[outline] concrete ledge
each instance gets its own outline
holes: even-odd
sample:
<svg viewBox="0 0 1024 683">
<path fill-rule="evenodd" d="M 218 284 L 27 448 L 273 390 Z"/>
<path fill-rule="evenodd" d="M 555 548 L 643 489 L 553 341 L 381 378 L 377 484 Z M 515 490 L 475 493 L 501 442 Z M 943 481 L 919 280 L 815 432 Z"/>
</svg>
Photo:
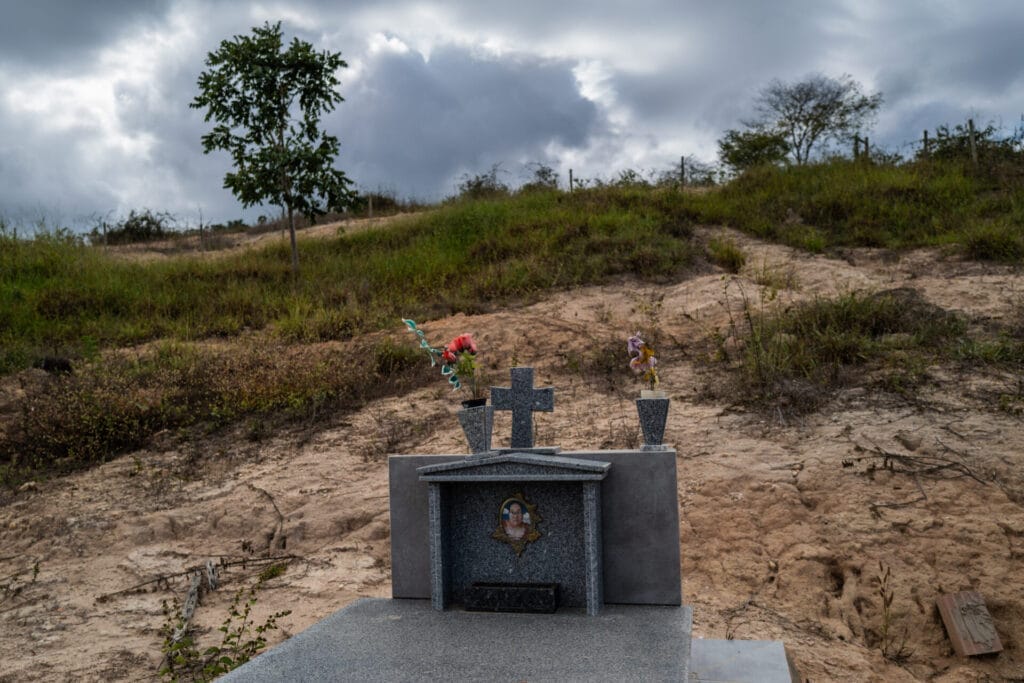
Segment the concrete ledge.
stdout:
<svg viewBox="0 0 1024 683">
<path fill-rule="evenodd" d="M 691 648 L 690 681 L 702 683 L 800 683 L 800 679 L 788 658 L 783 643 L 779 641 L 750 641 L 693 639 Z"/>
<path fill-rule="evenodd" d="M 220 679 L 227 682 L 338 681 L 558 681 L 686 681 L 690 652 L 692 611 L 689 607 L 607 605 L 599 617 L 587 616 L 583 610 L 561 610 L 554 614 L 501 614 L 458 611 L 435 612 L 428 600 L 365 599 L 353 603 Z"/>
</svg>

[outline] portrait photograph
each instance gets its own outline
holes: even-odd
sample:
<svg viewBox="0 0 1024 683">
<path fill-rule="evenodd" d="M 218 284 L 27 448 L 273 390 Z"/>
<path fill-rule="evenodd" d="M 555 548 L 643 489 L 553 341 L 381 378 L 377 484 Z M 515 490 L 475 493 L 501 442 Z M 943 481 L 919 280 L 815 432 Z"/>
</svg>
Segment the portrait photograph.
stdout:
<svg viewBox="0 0 1024 683">
<path fill-rule="evenodd" d="M 503 500 L 500 506 L 498 516 L 498 526 L 491 536 L 495 539 L 510 544 L 517 555 L 521 554 L 528 543 L 535 541 L 542 536 L 536 526 L 541 520 L 535 505 L 530 504 L 520 492 Z"/>
</svg>

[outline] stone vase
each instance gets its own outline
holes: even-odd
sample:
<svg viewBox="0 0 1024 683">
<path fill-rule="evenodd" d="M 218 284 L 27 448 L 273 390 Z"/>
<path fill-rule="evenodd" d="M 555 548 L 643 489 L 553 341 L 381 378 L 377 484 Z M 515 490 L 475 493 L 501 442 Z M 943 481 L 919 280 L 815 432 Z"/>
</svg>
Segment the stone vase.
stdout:
<svg viewBox="0 0 1024 683">
<path fill-rule="evenodd" d="M 643 396 L 649 392 L 643 391 L 641 397 L 636 402 L 640 424 L 643 435 L 643 444 L 640 450 L 667 450 L 663 444 L 665 429 L 670 401 L 661 391 L 651 393 L 656 395 L 652 397 Z"/>
<path fill-rule="evenodd" d="M 487 405 L 464 407 L 458 412 L 458 417 L 468 443 L 470 452 L 474 454 L 488 452 L 491 448 L 494 407 Z"/>
</svg>

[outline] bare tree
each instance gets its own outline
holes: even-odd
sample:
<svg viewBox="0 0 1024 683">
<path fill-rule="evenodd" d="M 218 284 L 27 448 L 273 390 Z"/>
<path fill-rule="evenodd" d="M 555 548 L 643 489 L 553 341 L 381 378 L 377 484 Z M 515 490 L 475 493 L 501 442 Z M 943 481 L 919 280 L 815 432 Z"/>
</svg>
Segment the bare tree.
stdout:
<svg viewBox="0 0 1024 683">
<path fill-rule="evenodd" d="M 871 123 L 883 100 L 881 93 L 863 94 L 861 84 L 848 75 L 834 78 L 819 74 L 812 74 L 795 83 L 784 83 L 775 79 L 759 93 L 756 104 L 760 119 L 747 125 L 756 130 L 777 132 L 784 135 L 796 163 L 804 164 L 809 160 L 812 150 L 818 143 L 830 140 L 842 141 L 857 133 Z"/>
</svg>

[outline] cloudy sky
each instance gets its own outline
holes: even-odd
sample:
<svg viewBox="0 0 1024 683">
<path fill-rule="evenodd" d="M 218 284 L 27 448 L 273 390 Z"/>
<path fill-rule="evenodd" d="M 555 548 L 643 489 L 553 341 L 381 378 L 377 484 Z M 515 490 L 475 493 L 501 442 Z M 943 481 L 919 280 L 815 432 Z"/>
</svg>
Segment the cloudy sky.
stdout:
<svg viewBox="0 0 1024 683">
<path fill-rule="evenodd" d="M 435 200 L 451 194 L 461 177 L 501 165 L 502 179 L 513 186 L 527 180 L 529 163 L 543 162 L 566 176 L 609 178 L 626 167 L 650 173 L 677 166 L 681 154 L 714 162 L 717 137 L 753 113 L 753 97 L 772 78 L 790 82 L 813 72 L 851 75 L 870 91 L 881 91 L 885 98 L 871 141 L 908 155 L 923 129 L 973 118 L 1012 130 L 1024 114 L 1024 7 L 1019 0 L 721 0 L 538 1 L 336 0 L 233 2 L 225 0 L 0 0 L 0 216 L 9 224 L 47 222 L 78 225 L 144 208 L 171 212 L 187 225 L 203 219 L 219 221 L 274 212 L 271 208 L 245 210 L 221 184 L 231 162 L 225 153 L 203 154 L 199 138 L 209 129 L 202 112 L 189 108 L 206 55 L 224 39 L 281 19 L 287 39 L 296 36 L 341 55 L 350 65 L 339 74 L 344 102 L 324 120 L 327 130 L 341 139 L 339 165 L 363 190 L 387 190 L 403 198 Z"/>
</svg>

